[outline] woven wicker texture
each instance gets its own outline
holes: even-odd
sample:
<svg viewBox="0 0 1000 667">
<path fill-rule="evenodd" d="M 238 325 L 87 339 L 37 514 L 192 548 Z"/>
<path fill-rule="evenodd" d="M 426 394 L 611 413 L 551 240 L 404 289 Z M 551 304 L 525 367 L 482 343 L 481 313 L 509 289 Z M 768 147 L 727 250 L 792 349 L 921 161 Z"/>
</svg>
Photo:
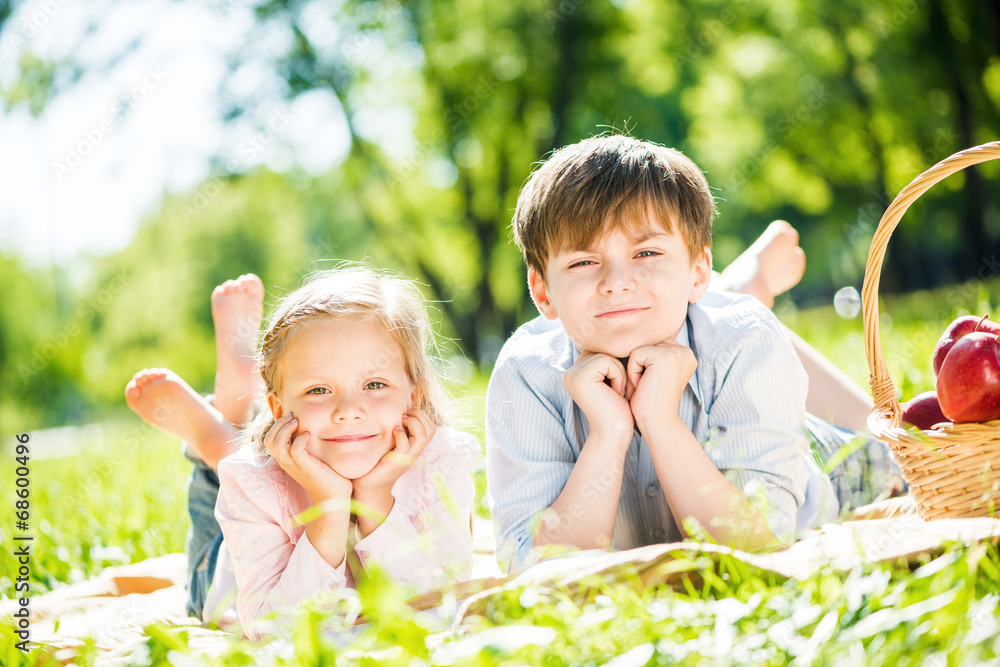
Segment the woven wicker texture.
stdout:
<svg viewBox="0 0 1000 667">
<path fill-rule="evenodd" d="M 946 424 L 934 429 L 921 431 L 905 430 L 900 427 L 900 405 L 883 356 L 879 331 L 878 296 L 881 268 L 891 234 L 910 205 L 935 184 L 946 177 L 971 165 L 1000 158 L 1000 142 L 992 142 L 961 151 L 943 160 L 918 176 L 898 194 L 883 216 L 874 235 L 867 262 L 862 297 L 865 343 L 874 407 L 868 423 L 873 435 L 888 444 L 907 481 L 921 517 L 927 519 L 987 516 L 1000 516 L 1000 420 L 981 423 Z M 949 323 L 941 322 L 942 332 Z"/>
</svg>

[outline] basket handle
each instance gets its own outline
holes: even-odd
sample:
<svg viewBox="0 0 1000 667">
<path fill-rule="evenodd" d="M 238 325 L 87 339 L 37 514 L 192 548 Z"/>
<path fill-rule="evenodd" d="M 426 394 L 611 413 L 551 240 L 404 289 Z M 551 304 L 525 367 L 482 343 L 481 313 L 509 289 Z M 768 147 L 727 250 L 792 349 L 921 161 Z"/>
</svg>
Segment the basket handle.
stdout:
<svg viewBox="0 0 1000 667">
<path fill-rule="evenodd" d="M 958 152 L 939 162 L 919 175 L 898 194 L 883 215 L 875 232 L 867 260 L 862 295 L 862 309 L 865 334 L 865 350 L 870 372 L 869 380 L 874 403 L 871 419 L 891 418 L 893 428 L 899 425 L 901 412 L 894 385 L 889 375 L 881 349 L 878 312 L 878 293 L 881 268 L 889 238 L 900 220 L 911 204 L 935 184 L 948 176 L 969 166 L 994 159 L 1000 159 L 1000 140 L 977 146 Z"/>
</svg>

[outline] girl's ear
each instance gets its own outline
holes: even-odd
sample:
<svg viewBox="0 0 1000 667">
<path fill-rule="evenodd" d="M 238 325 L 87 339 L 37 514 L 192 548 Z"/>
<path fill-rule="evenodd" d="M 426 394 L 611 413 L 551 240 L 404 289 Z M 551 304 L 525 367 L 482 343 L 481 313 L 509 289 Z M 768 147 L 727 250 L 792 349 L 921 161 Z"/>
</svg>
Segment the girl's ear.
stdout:
<svg viewBox="0 0 1000 667">
<path fill-rule="evenodd" d="M 279 400 L 275 394 L 269 393 L 267 396 L 268 405 L 274 420 L 280 419 L 284 414 L 283 408 Z"/>
<path fill-rule="evenodd" d="M 415 385 L 411 393 L 409 409 L 415 409 L 420 407 L 422 402 L 423 390 L 422 386 L 418 385 Z"/>
<path fill-rule="evenodd" d="M 548 319 L 555 319 L 559 316 L 555 307 L 550 300 L 548 292 L 548 288 L 542 275 L 533 267 L 529 267 L 527 277 L 528 275 L 529 290 L 532 298 L 537 308 L 542 315 Z"/>
<path fill-rule="evenodd" d="M 712 257 L 710 248 L 706 247 L 692 262 L 692 282 L 689 290 L 688 303 L 695 303 L 700 300 L 707 290 L 711 281 L 712 275 Z"/>
</svg>

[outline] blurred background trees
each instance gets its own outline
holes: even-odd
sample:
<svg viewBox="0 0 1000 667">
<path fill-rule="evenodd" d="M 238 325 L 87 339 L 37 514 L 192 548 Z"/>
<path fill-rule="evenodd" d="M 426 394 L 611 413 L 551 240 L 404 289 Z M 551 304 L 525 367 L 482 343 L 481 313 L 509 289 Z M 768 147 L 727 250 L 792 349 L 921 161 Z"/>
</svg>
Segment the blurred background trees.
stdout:
<svg viewBox="0 0 1000 667">
<path fill-rule="evenodd" d="M 215 370 L 208 294 L 221 281 L 250 271 L 261 275 L 273 301 L 309 271 L 342 260 L 367 260 L 421 280 L 454 351 L 486 375 L 506 335 L 535 312 L 525 289 L 524 268 L 508 232 L 517 193 L 535 163 L 555 148 L 604 131 L 621 131 L 681 149 L 705 170 L 719 200 L 714 249 L 717 267 L 723 267 L 774 218 L 786 218 L 800 230 L 808 261 L 806 277 L 791 295 L 798 307 L 828 302 L 836 288 L 860 285 L 873 229 L 894 194 L 926 167 L 960 149 L 1000 138 L 1000 12 L 996 4 L 947 0 L 847 0 L 837 3 L 698 0 L 440 0 L 320 2 L 263 0 L 251 5 L 253 20 L 242 49 L 230 55 L 228 84 L 220 92 L 228 122 L 257 121 L 266 140 L 297 119 L 260 119 L 267 92 L 289 101 L 319 93 L 333 95 L 351 138 L 345 159 L 326 173 L 241 167 L 220 155 L 208 180 L 190 191 L 169 193 L 121 252 L 88 258 L 83 278 L 57 266 L 49 270 L 27 266 L 15 255 L 0 256 L 0 427 L 5 432 L 100 418 L 122 407 L 121 391 L 134 370 L 167 365 L 207 392 Z M 881 292 L 903 292 L 997 274 L 1000 227 L 998 165 L 988 163 L 949 179 L 918 201 L 892 239 Z M 19 83 L 1 93 L 8 109 L 27 106 L 37 113 L 83 76 L 74 62 L 43 62 L 28 50 L 21 54 Z M 240 83 L 254 67 L 275 73 L 279 89 L 266 91 Z M 11 29 L 9 5 L 0 5 L 0 32 Z M 219 3 L 219 12 L 246 10 L 249 5 Z M 130 56 L 127 51 L 108 56 L 108 67 Z"/>
</svg>

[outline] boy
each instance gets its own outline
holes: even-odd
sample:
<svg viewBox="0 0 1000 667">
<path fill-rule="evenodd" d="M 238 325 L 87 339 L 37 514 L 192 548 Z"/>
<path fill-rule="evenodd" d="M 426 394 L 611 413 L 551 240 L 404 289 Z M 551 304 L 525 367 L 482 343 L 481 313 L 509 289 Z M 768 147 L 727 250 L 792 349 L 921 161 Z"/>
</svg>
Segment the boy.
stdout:
<svg viewBox="0 0 1000 667">
<path fill-rule="evenodd" d="M 620 135 L 588 139 L 558 151 L 534 173 L 519 195 L 513 233 L 527 263 L 530 293 L 542 316 L 520 328 L 504 346 L 489 384 L 486 409 L 489 490 L 502 568 L 515 571 L 528 567 L 546 545 L 570 545 L 580 548 L 627 548 L 682 539 L 684 521 L 692 517 L 718 542 L 744 549 L 757 549 L 789 540 L 797 531 L 836 518 L 840 506 L 830 480 L 814 461 L 804 428 L 807 379 L 803 367 L 772 313 L 755 298 L 708 291 L 711 274 L 711 223 L 716 208 L 706 180 L 696 165 L 677 151 Z"/>
</svg>

